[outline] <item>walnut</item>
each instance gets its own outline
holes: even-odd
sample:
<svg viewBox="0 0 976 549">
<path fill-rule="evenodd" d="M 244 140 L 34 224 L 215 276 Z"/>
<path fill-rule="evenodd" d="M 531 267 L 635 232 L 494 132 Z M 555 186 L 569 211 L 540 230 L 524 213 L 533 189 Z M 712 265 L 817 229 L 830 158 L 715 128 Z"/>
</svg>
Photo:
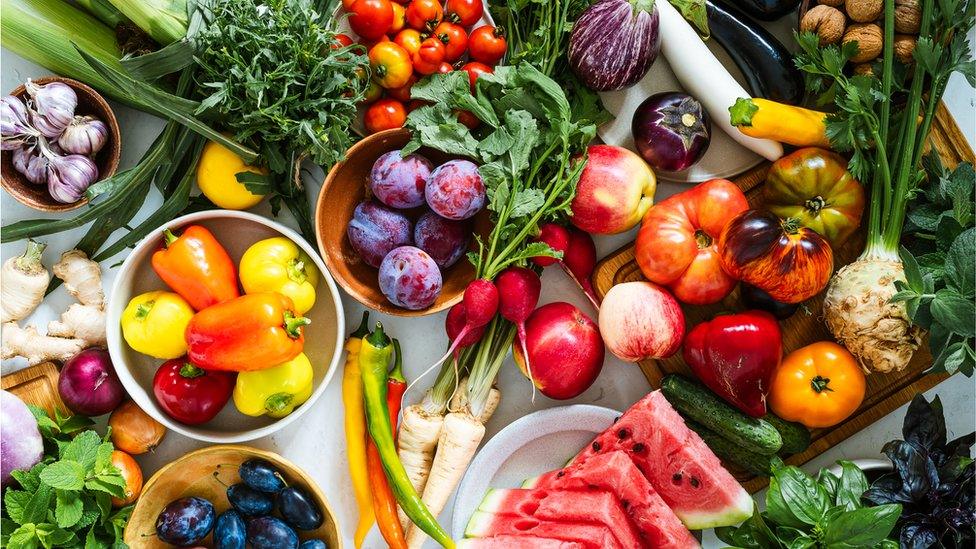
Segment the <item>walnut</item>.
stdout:
<svg viewBox="0 0 976 549">
<path fill-rule="evenodd" d="M 858 42 L 859 52 L 849 60 L 854 63 L 862 63 L 870 61 L 874 59 L 881 53 L 882 47 L 882 33 L 881 29 L 878 25 L 871 23 L 854 23 L 848 27 L 843 37 L 843 43 Z"/>
<path fill-rule="evenodd" d="M 913 52 L 915 48 L 917 40 L 917 36 L 906 34 L 896 34 L 894 44 L 894 55 L 899 61 L 907 65 L 913 63 Z"/>
<path fill-rule="evenodd" d="M 846 10 L 847 14 L 854 22 L 865 23 L 877 20 L 881 15 L 883 7 L 883 0 L 849 0 L 846 4 Z"/>
<path fill-rule="evenodd" d="M 818 3 L 821 5 L 825 5 L 834 7 L 838 7 L 843 5 L 844 4 L 844 0 L 820 0 Z"/>
<path fill-rule="evenodd" d="M 833 7 L 821 4 L 814 7 L 806 12 L 800 23 L 800 30 L 815 32 L 819 37 L 819 43 L 821 47 L 829 44 L 833 44 L 839 41 L 843 36 L 846 19 L 843 13 L 839 10 Z"/>
<path fill-rule="evenodd" d="M 853 71 L 855 75 L 872 76 L 874 75 L 873 67 L 872 63 L 868 62 L 869 63 L 864 63 L 858 64 L 854 66 Z"/>
<path fill-rule="evenodd" d="M 897 33 L 914 34 L 918 34 L 920 27 L 921 10 L 917 0 L 895 0 L 895 30 Z"/>
</svg>

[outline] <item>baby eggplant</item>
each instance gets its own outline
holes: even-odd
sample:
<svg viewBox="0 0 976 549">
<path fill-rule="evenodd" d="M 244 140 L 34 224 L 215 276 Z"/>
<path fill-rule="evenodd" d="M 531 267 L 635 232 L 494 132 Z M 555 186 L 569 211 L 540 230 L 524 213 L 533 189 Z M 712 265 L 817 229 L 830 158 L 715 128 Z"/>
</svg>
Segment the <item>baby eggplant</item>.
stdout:
<svg viewBox="0 0 976 549">
<path fill-rule="evenodd" d="M 282 517 L 292 526 L 299 530 L 314 530 L 323 524 L 323 515 L 311 496 L 304 490 L 296 486 L 290 486 L 280 491 L 277 496 L 277 505 Z"/>
<path fill-rule="evenodd" d="M 262 459 L 250 459 L 241 464 L 238 471 L 242 481 L 251 488 L 258 491 L 269 493 L 275 493 L 287 486 L 280 472 L 270 463 Z"/>
<path fill-rule="evenodd" d="M 247 524 L 247 540 L 253 549 L 297 549 L 300 539 L 294 530 L 278 518 L 266 516 L 252 519 Z"/>
<path fill-rule="evenodd" d="M 232 509 L 226 511 L 217 517 L 216 524 L 214 530 L 214 540 L 216 549 L 245 549 L 246 539 L 246 526 L 240 514 Z"/>
<path fill-rule="evenodd" d="M 227 489 L 227 496 L 232 507 L 242 515 L 248 517 L 263 516 L 271 513 L 274 507 L 274 503 L 271 496 L 253 489 L 249 486 L 243 483 L 239 483 L 231 486 Z"/>
<path fill-rule="evenodd" d="M 701 158 L 709 146 L 711 133 L 711 123 L 708 115 L 700 102 L 688 94 L 677 92 L 666 92 L 653 95 L 644 100 L 635 112 L 632 122 L 632 130 L 637 150 L 647 163 L 657 170 L 673 172 L 687 169 Z"/>
<path fill-rule="evenodd" d="M 205 499 L 197 497 L 187 497 L 170 502 L 159 515 L 156 522 L 156 533 L 160 540 L 178 546 L 190 546 L 195 544 L 206 537 L 214 526 L 215 518 L 215 511 L 213 505 Z"/>
</svg>

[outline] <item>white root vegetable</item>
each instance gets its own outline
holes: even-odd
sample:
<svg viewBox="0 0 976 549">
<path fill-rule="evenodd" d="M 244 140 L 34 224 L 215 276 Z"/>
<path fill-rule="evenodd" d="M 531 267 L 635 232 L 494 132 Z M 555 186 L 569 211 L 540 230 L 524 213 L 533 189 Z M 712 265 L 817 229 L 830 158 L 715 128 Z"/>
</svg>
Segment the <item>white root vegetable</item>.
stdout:
<svg viewBox="0 0 976 549">
<path fill-rule="evenodd" d="M 483 424 L 487 423 L 499 405 L 501 398 L 501 392 L 497 389 L 493 387 L 489 391 L 484 410 L 475 418 Z M 449 410 L 454 411 L 460 410 L 468 408 L 468 394 L 466 390 L 460 390 L 455 392 L 449 404 Z M 467 377 L 461 379 L 459 386 L 463 387 L 467 387 Z"/>
<path fill-rule="evenodd" d="M 83 305 L 90 306 L 100 309 L 104 309 L 104 294 L 101 283 L 101 272 L 98 264 L 88 258 L 86 254 L 79 250 L 71 250 L 62 254 L 58 263 L 54 265 L 52 269 L 55 275 L 62 280 L 68 293 Z"/>
<path fill-rule="evenodd" d="M 40 257 L 45 248 L 45 244 L 29 240 L 24 254 L 7 260 L 0 269 L 0 318 L 0 323 L 15 322 L 29 316 L 42 301 L 50 281 L 50 275 L 41 262 Z"/>
<path fill-rule="evenodd" d="M 13 321 L 2 325 L 2 344 L 0 350 L 0 356 L 4 360 L 19 356 L 26 358 L 29 365 L 35 365 L 52 360 L 65 361 L 78 353 L 86 347 L 86 342 L 81 339 L 54 337 L 38 333 L 35 327 L 29 326 L 22 328 Z"/>
<path fill-rule="evenodd" d="M 418 494 L 423 494 L 428 480 L 444 418 L 442 414 L 429 414 L 419 403 L 404 408 L 402 415 L 398 437 L 398 455 L 411 483 Z M 402 509 L 398 507 L 398 514 L 402 525 L 405 530 L 412 525 Z"/>
<path fill-rule="evenodd" d="M 47 336 L 66 338 L 74 338 L 84 340 L 87 346 L 104 346 L 106 342 L 106 314 L 104 310 L 95 307 L 78 304 L 73 304 L 61 315 L 60 320 L 49 322 L 47 329 Z"/>
</svg>

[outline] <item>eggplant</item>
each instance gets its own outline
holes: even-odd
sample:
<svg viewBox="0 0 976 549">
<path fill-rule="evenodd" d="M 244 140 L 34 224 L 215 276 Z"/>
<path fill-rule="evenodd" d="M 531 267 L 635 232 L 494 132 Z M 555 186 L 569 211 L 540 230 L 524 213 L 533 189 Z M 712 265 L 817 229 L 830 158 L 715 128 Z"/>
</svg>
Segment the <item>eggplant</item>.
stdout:
<svg viewBox="0 0 976 549">
<path fill-rule="evenodd" d="M 632 122 L 632 132 L 637 150 L 648 164 L 657 170 L 672 172 L 684 170 L 691 166 L 703 156 L 709 145 L 711 132 L 711 123 L 707 113 L 699 101 L 687 94 L 679 92 L 665 92 L 650 96 L 642 102 L 635 112 Z"/>
<path fill-rule="evenodd" d="M 795 11 L 800 4 L 800 0 L 733 0 L 734 4 L 752 17 L 764 21 L 771 22 Z"/>
<path fill-rule="evenodd" d="M 618 90 L 635 84 L 644 77 L 660 51 L 659 20 L 656 2 L 665 0 L 601 0 L 587 8 L 573 25 L 568 48 L 569 66 L 585 86 L 596 91 Z"/>
<path fill-rule="evenodd" d="M 712 36 L 727 52 L 745 77 L 754 96 L 794 105 L 802 102 L 804 95 L 804 88 L 802 76 L 795 66 L 791 52 L 769 32 L 753 21 L 742 11 L 719 0 L 705 0 L 707 17 Z"/>
</svg>

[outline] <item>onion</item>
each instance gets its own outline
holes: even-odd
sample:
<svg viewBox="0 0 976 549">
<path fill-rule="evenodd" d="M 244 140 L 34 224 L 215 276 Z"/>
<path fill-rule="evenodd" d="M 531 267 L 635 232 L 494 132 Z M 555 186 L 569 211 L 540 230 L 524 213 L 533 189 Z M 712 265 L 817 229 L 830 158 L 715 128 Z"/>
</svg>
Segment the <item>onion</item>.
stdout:
<svg viewBox="0 0 976 549">
<path fill-rule="evenodd" d="M 5 488 L 11 479 L 11 472 L 15 470 L 28 470 L 40 461 L 43 455 L 43 441 L 34 416 L 23 402 L 16 396 L 4 390 L 0 390 L 0 423 L 4 427 L 0 431 L 0 480 Z"/>
<path fill-rule="evenodd" d="M 87 416 L 98 416 L 111 412 L 122 402 L 125 392 L 117 376 L 109 355 L 104 349 L 92 348 L 82 351 L 64 363 L 58 382 L 58 391 L 65 404 L 74 412 Z"/>
</svg>

